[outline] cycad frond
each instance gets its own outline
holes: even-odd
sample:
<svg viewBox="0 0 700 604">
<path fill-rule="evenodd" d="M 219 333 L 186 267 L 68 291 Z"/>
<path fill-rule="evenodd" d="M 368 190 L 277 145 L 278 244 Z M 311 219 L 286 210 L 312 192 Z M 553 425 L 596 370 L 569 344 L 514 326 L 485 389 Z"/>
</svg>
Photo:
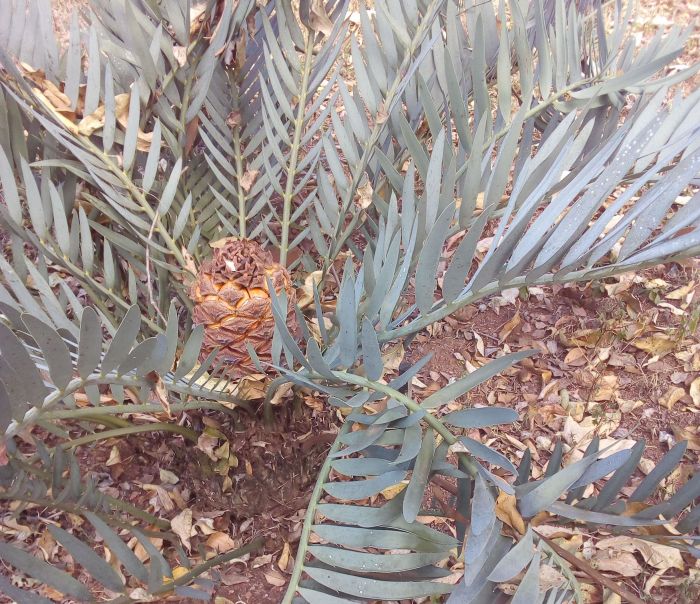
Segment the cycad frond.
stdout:
<svg viewBox="0 0 700 604">
<path fill-rule="evenodd" d="M 129 602 L 140 593 L 154 598 L 174 593 L 183 597 L 208 600 L 215 585 L 211 579 L 200 576 L 213 566 L 243 555 L 260 545 L 259 540 L 198 566 L 188 566 L 174 576 L 170 564 L 151 540 L 158 539 L 171 543 L 181 560 L 189 564 L 176 535 L 169 531 L 169 522 L 147 513 L 131 504 L 102 493 L 92 478 L 83 479 L 77 461 L 71 452 L 60 447 L 50 450 L 37 440 L 37 455 L 27 456 L 13 450 L 9 463 L 0 468 L 0 501 L 14 501 L 18 512 L 32 505 L 81 517 L 86 521 L 78 534 L 67 531 L 53 524 L 48 524 L 48 531 L 55 540 L 92 579 L 90 587 L 79 581 L 71 574 L 16 546 L 5 543 L 0 544 L 0 559 L 35 582 L 35 587 L 49 587 L 82 602 L 98 601 L 95 591 L 107 591 L 118 601 Z M 0 590 L 18 602 L 49 602 L 35 592 L 15 587 L 8 579 L 0 577 Z M 134 539 L 147 555 L 145 560 L 138 557 L 126 541 Z M 93 533 L 100 537 L 102 552 L 98 552 L 91 541 Z"/>
<path fill-rule="evenodd" d="M 40 420 L 132 412 L 159 413 L 206 407 L 224 408 L 210 401 L 235 401 L 227 379 L 218 376 L 211 359 L 198 366 L 195 371 L 203 339 L 203 328 L 197 327 L 189 337 L 177 361 L 178 343 L 178 318 L 173 305 L 169 311 L 166 332 L 138 342 L 142 319 L 136 306 L 128 310 L 122 322 L 106 344 L 103 337 L 103 325 L 93 308 L 82 309 L 77 336 L 62 328 L 55 329 L 45 315 L 38 316 L 28 313 L 15 315 L 12 327 L 0 323 L 0 351 L 2 355 L 2 403 L 0 428 L 10 436 L 29 424 Z M 111 407 L 100 404 L 100 386 L 109 386 L 117 404 Z M 73 394 L 85 391 L 91 404 L 80 410 L 74 409 Z M 138 394 L 138 404 L 124 404 L 125 389 Z"/>
<path fill-rule="evenodd" d="M 321 382 L 323 390 L 349 383 L 360 387 L 334 403 L 353 408 L 322 469 L 306 518 L 296 566 L 285 602 L 297 592 L 306 602 L 351 601 L 352 597 L 389 599 L 414 598 L 453 592 L 450 601 L 489 602 L 502 596 L 495 588 L 527 569 L 512 601 L 517 602 L 551 602 L 578 592 L 578 583 L 566 565 L 527 522 L 531 518 L 546 511 L 556 522 L 614 527 L 616 532 L 649 538 L 635 528 L 674 522 L 678 531 L 694 531 L 697 514 L 692 506 L 683 520 L 678 519 L 700 495 L 700 483 L 695 477 L 660 504 L 639 506 L 640 501 L 654 497 L 660 482 L 679 465 L 685 445 L 674 448 L 628 498 L 621 496 L 645 448 L 643 441 L 626 450 L 599 450 L 595 440 L 580 461 L 560 467 L 552 460 L 544 479 L 528 481 L 529 467 L 524 463 L 519 472 L 503 454 L 466 436 L 460 436 L 458 431 L 512 422 L 518 415 L 510 409 L 486 408 L 455 411 L 437 419 L 430 411 L 466 392 L 525 355 L 512 355 L 490 363 L 418 404 L 394 388 L 409 380 L 413 370 L 385 385 L 342 371 L 334 371 L 313 353 L 307 356 L 313 370 L 304 380 Z M 514 495 L 511 523 L 521 522 L 522 538 L 514 543 L 502 534 L 502 511 L 495 499 Z M 456 518 L 458 540 L 421 522 L 420 516 L 440 516 L 446 513 Z M 541 592 L 539 567 L 543 563 L 559 566 L 566 583 Z M 463 555 L 466 571 L 456 589 L 444 564 L 454 555 Z M 693 540 L 677 531 L 669 531 L 662 542 L 690 552 Z M 431 502 L 442 501 L 434 492 L 443 488 L 453 503 L 441 510 L 430 509 Z M 386 410 L 371 415 L 363 407 L 369 401 L 386 400 Z M 357 501 L 377 498 L 382 493 L 387 499 L 379 506 Z M 456 487 L 446 486 L 442 476 L 456 478 Z M 588 485 L 597 485 L 593 495 L 583 495 Z M 329 480 L 331 469 L 336 477 L 345 476 L 341 482 Z M 518 475 L 514 487 L 505 477 Z M 457 463 L 447 454 L 450 450 L 457 453 Z M 332 503 L 320 502 L 326 496 Z"/>
</svg>

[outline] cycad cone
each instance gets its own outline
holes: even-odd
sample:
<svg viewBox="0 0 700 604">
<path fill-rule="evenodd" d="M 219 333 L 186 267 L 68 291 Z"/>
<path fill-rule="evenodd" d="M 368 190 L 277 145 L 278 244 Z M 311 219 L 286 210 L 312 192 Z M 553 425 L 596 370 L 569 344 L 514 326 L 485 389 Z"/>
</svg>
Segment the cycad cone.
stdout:
<svg viewBox="0 0 700 604">
<path fill-rule="evenodd" d="M 202 360 L 216 348 L 220 348 L 214 365 L 223 362 L 225 373 L 233 379 L 260 372 L 253 363 L 246 347 L 248 341 L 263 363 L 271 361 L 271 352 L 274 329 L 274 320 L 267 280 L 272 283 L 278 296 L 285 291 L 288 303 L 287 319 L 291 330 L 295 331 L 294 307 L 295 293 L 288 270 L 274 262 L 271 254 L 254 241 L 229 239 L 215 249 L 213 257 L 203 262 L 190 294 L 194 303 L 193 322 L 205 326 L 205 336 L 201 354 Z"/>
</svg>

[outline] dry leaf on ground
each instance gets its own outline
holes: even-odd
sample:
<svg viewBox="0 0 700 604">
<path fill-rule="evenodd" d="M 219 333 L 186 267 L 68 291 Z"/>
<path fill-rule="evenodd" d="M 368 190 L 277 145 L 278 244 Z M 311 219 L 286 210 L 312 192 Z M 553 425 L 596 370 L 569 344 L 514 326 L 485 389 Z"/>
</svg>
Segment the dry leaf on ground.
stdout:
<svg viewBox="0 0 700 604">
<path fill-rule="evenodd" d="M 700 376 L 692 382 L 690 386 L 689 393 L 693 401 L 696 406 L 700 407 Z"/>
<path fill-rule="evenodd" d="M 673 408 L 674 404 L 680 400 L 685 394 L 685 390 L 682 388 L 677 386 L 673 386 L 668 389 L 664 395 L 660 398 L 659 403 L 663 406 L 670 410 Z"/>
<path fill-rule="evenodd" d="M 188 551 L 191 551 L 191 547 L 190 538 L 193 533 L 193 517 L 191 509 L 185 509 L 171 520 L 171 530 L 179 537 L 182 544 L 186 547 Z"/>
<path fill-rule="evenodd" d="M 598 570 L 602 571 L 613 572 L 619 575 L 627 577 L 635 577 L 642 573 L 642 568 L 633 553 L 625 552 L 619 552 L 604 550 L 596 553 L 591 561 L 592 566 Z"/>
<path fill-rule="evenodd" d="M 630 553 L 637 552 L 641 554 L 646 563 L 659 570 L 665 570 L 671 568 L 675 568 L 681 571 L 685 571 L 685 566 L 680 551 L 676 548 L 636 538 L 624 536 L 616 536 L 598 541 L 596 545 L 599 550 L 610 550 L 614 552 L 626 552 Z"/>
<path fill-rule="evenodd" d="M 206 545 L 214 550 L 218 553 L 224 553 L 240 546 L 236 541 L 235 541 L 226 533 L 217 530 L 216 532 L 212 533 L 207 540 Z"/>
<path fill-rule="evenodd" d="M 631 342 L 633 346 L 656 357 L 661 356 L 673 351 L 677 346 L 678 342 L 663 334 L 655 334 L 655 335 L 636 339 Z"/>
<path fill-rule="evenodd" d="M 285 541 L 282 551 L 278 559 L 277 564 L 281 571 L 286 572 L 288 568 L 291 558 L 291 549 L 289 543 Z"/>
</svg>

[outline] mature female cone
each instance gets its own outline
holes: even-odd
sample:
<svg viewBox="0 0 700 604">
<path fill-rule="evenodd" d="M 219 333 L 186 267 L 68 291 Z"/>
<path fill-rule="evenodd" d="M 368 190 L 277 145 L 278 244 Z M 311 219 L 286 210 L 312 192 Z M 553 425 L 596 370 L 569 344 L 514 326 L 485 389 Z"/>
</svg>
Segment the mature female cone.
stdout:
<svg viewBox="0 0 700 604">
<path fill-rule="evenodd" d="M 191 288 L 190 296 L 194 302 L 193 322 L 205 326 L 205 336 L 201 354 L 203 359 L 218 347 L 217 362 L 224 361 L 224 372 L 230 377 L 237 378 L 257 372 L 246 347 L 246 341 L 250 344 L 261 361 L 270 361 L 274 326 L 274 321 L 268 284 L 269 278 L 278 296 L 284 291 L 287 298 L 288 307 L 287 317 L 290 331 L 296 332 L 296 323 L 294 311 L 295 293 L 289 274 L 285 268 L 274 262 L 271 254 L 254 241 L 231 239 L 215 250 L 212 258 L 203 262 L 196 281 Z"/>
</svg>

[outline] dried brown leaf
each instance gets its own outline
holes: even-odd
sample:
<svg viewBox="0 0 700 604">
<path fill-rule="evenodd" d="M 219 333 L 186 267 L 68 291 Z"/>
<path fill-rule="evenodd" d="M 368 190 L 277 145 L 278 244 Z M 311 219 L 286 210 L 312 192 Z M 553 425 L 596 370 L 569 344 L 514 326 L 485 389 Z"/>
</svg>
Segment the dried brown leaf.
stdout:
<svg viewBox="0 0 700 604">
<path fill-rule="evenodd" d="M 689 393 L 693 401 L 694 405 L 700 407 L 700 376 L 692 382 L 689 389 Z"/>
<path fill-rule="evenodd" d="M 655 334 L 655 335 L 636 339 L 631 342 L 633 346 L 656 357 L 664 355 L 676 349 L 677 342 L 666 335 L 662 334 Z"/>
<path fill-rule="evenodd" d="M 358 196 L 357 204 L 363 209 L 367 208 L 372 204 L 373 194 L 373 189 L 370 181 L 368 179 L 365 184 L 357 188 L 357 192 Z"/>
<path fill-rule="evenodd" d="M 496 503 L 496 516 L 503 522 L 510 526 L 523 536 L 526 531 L 525 523 L 517 508 L 517 501 L 515 496 L 499 491 Z"/>
<path fill-rule="evenodd" d="M 207 540 L 206 545 L 219 553 L 224 553 L 233 549 L 239 546 L 237 542 L 232 539 L 228 534 L 220 531 L 216 531 L 209 536 Z"/>
<path fill-rule="evenodd" d="M 193 519 L 192 510 L 188 509 L 185 509 L 177 515 L 171 520 L 171 529 L 179 538 L 188 551 L 191 551 L 191 547 L 190 538 L 193 534 Z"/>
<path fill-rule="evenodd" d="M 264 577 L 268 583 L 276 587 L 281 587 L 286 584 L 287 580 L 280 572 L 275 569 L 270 569 L 264 573 Z"/>
<path fill-rule="evenodd" d="M 309 13 L 310 26 L 314 31 L 322 33 L 327 36 L 329 36 L 333 29 L 333 24 L 326 11 L 324 0 L 312 0 L 310 4 Z"/>
<path fill-rule="evenodd" d="M 591 561 L 592 566 L 601 571 L 612 572 L 625 577 L 635 577 L 641 574 L 643 570 L 633 553 L 626 552 L 604 551 L 598 551 Z"/>
<path fill-rule="evenodd" d="M 685 390 L 678 386 L 671 386 L 666 392 L 659 400 L 659 404 L 660 404 L 670 410 L 673 408 L 674 404 L 680 400 L 685 394 Z"/>
<path fill-rule="evenodd" d="M 519 311 L 515 315 L 507 322 L 506 322 L 499 332 L 499 338 L 501 342 L 504 342 L 508 337 L 522 322 Z"/>
<path fill-rule="evenodd" d="M 257 178 L 259 174 L 259 170 L 253 169 L 248 169 L 241 178 L 240 183 L 245 192 L 249 192 L 252 186 Z"/>
<path fill-rule="evenodd" d="M 105 463 L 106 466 L 112 466 L 121 463 L 121 458 L 120 453 L 118 447 L 115 445 L 111 448 L 109 457 Z"/>
<path fill-rule="evenodd" d="M 286 572 L 290 562 L 291 558 L 291 548 L 288 542 L 285 541 L 282 551 L 278 559 L 277 564 L 281 571 Z"/>
<path fill-rule="evenodd" d="M 669 568 L 675 568 L 681 571 L 686 570 L 680 550 L 676 548 L 658 543 L 631 537 L 623 536 L 617 536 L 601 540 L 596 544 L 599 549 L 607 549 L 616 552 L 640 552 L 646 563 L 660 570 L 665 570 Z"/>
<path fill-rule="evenodd" d="M 688 449 L 698 451 L 700 451 L 700 435 L 686 428 L 675 425 L 671 425 L 671 428 L 676 441 L 688 440 Z"/>
<path fill-rule="evenodd" d="M 618 377 L 615 375 L 603 375 L 597 382 L 597 386 L 593 394 L 592 400 L 597 401 L 608 401 L 613 399 L 617 390 Z"/>
</svg>

